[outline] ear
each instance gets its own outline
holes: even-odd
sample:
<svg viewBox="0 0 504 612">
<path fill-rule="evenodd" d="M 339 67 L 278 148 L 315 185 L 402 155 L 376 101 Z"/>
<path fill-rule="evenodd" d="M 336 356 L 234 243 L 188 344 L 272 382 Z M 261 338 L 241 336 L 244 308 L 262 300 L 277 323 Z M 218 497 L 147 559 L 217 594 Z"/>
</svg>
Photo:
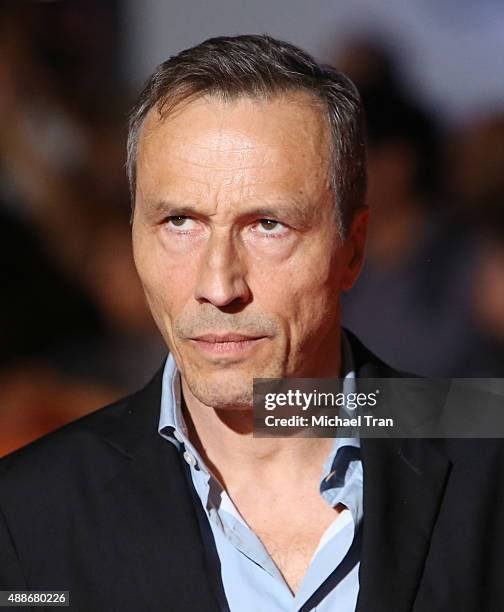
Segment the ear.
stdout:
<svg viewBox="0 0 504 612">
<path fill-rule="evenodd" d="M 344 268 L 342 273 L 340 290 L 349 291 L 357 279 L 361 270 L 364 261 L 365 249 L 369 223 L 369 206 L 361 206 L 355 212 L 350 227 L 349 227 L 343 248 L 346 255 Z"/>
</svg>

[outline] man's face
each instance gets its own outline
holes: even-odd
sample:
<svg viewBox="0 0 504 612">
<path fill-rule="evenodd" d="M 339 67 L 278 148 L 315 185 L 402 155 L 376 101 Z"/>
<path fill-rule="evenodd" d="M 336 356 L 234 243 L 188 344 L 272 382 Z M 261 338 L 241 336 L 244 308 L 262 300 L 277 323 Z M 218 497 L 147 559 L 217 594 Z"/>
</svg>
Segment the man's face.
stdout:
<svg viewBox="0 0 504 612">
<path fill-rule="evenodd" d="M 361 262 L 368 215 L 358 214 L 344 243 L 339 236 L 330 181 L 329 130 L 320 111 L 305 94 L 262 101 L 243 98 L 227 103 L 214 98 L 201 98 L 183 106 L 161 121 L 153 109 L 146 117 L 141 131 L 137 163 L 137 190 L 133 224 L 134 259 L 153 315 L 172 353 L 188 389 L 201 403 L 218 409 L 251 408 L 253 377 L 322 377 L 339 375 L 339 290 L 349 288 L 357 276 Z"/>
</svg>

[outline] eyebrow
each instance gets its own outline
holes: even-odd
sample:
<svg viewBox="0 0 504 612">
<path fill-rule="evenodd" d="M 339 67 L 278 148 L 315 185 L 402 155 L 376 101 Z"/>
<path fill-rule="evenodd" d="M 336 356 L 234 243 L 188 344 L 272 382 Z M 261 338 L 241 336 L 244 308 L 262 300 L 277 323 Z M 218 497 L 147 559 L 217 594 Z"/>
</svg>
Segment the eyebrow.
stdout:
<svg viewBox="0 0 504 612">
<path fill-rule="evenodd" d="M 153 204 L 147 204 L 146 209 L 147 213 L 156 215 L 175 216 L 190 216 L 199 214 L 195 207 L 187 205 L 181 205 L 167 201 L 159 201 Z"/>
<path fill-rule="evenodd" d="M 280 204 L 266 207 L 251 207 L 242 211 L 239 215 L 240 218 L 265 217 L 292 220 L 302 225 L 309 225 L 314 219 L 314 210 L 293 201 L 291 205 Z M 145 213 L 149 216 L 172 216 L 209 217 L 205 212 L 191 205 L 183 205 L 164 200 L 153 203 L 147 203 L 145 206 Z"/>
</svg>

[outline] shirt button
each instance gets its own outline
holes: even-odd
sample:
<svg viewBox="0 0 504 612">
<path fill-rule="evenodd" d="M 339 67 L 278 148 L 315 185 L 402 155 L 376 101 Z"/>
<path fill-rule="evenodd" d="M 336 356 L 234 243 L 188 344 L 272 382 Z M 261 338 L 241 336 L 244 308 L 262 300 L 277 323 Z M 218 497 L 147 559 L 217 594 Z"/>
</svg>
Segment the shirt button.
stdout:
<svg viewBox="0 0 504 612">
<path fill-rule="evenodd" d="M 186 462 L 191 466 L 196 466 L 197 462 L 195 458 L 192 454 L 187 451 L 186 450 L 183 454 L 183 456 Z"/>
<path fill-rule="evenodd" d="M 179 431 L 175 430 L 174 430 L 173 434 L 175 438 L 178 442 L 183 443 L 184 441 L 184 439 L 182 435 Z"/>
</svg>

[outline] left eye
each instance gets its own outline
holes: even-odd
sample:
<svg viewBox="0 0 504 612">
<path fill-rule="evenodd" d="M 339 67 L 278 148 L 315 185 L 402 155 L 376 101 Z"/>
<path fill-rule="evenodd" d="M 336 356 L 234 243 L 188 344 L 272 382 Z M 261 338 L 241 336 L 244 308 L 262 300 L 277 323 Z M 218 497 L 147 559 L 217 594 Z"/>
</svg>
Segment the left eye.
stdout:
<svg viewBox="0 0 504 612">
<path fill-rule="evenodd" d="M 280 235 L 286 232 L 286 227 L 281 223 L 277 221 L 269 219 L 262 219 L 258 221 L 256 226 L 258 233 L 272 235 Z"/>
</svg>

